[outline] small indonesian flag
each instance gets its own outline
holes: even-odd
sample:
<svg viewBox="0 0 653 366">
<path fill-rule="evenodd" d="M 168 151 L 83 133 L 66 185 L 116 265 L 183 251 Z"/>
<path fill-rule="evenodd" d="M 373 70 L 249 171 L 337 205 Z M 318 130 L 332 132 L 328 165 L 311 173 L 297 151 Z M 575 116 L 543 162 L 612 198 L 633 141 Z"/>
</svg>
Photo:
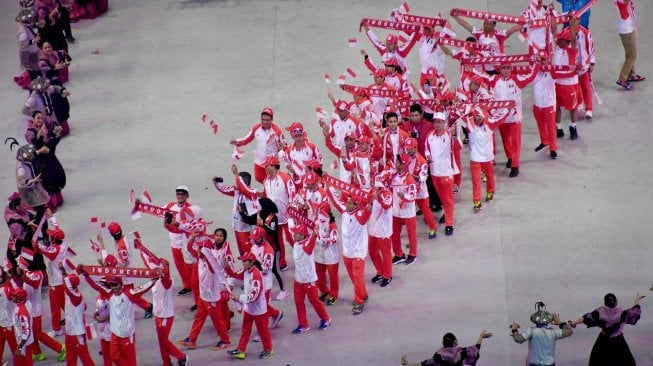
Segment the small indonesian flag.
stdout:
<svg viewBox="0 0 653 366">
<path fill-rule="evenodd" d="M 9 271 L 13 269 L 13 265 L 11 263 L 8 258 L 5 258 L 4 265 L 4 269 L 5 271 Z"/>
<path fill-rule="evenodd" d="M 325 82 L 326 84 L 330 84 L 331 83 L 330 76 L 329 74 L 325 73 Z"/>
<path fill-rule="evenodd" d="M 34 250 L 27 247 L 22 247 L 21 253 L 21 257 L 22 257 L 28 260 L 32 261 L 33 259 L 34 254 Z"/>
<path fill-rule="evenodd" d="M 206 114 L 203 114 L 201 120 L 204 124 L 208 123 L 210 128 L 213 130 L 214 135 L 217 135 L 219 128 L 217 124 L 211 117 Z"/>
<path fill-rule="evenodd" d="M 152 202 L 152 200 L 151 196 L 147 190 L 143 190 L 142 195 L 141 193 L 141 198 L 143 202 L 150 203 Z"/>
<path fill-rule="evenodd" d="M 442 31 L 441 33 L 452 38 L 454 38 L 456 35 L 455 31 L 453 31 L 449 22 L 447 22 L 444 26 Z"/>
<path fill-rule="evenodd" d="M 348 67 L 346 70 L 346 73 L 353 79 L 354 79 L 358 76 L 357 75 L 352 69 Z"/>
<path fill-rule="evenodd" d="M 398 37 L 398 38 L 401 43 L 405 43 L 409 40 L 406 37 L 401 34 Z"/>
<path fill-rule="evenodd" d="M 352 37 L 348 39 L 348 43 L 350 48 L 353 48 L 358 46 L 358 43 L 356 38 L 354 37 Z"/>
<path fill-rule="evenodd" d="M 88 340 L 92 340 L 97 338 L 98 336 L 98 330 L 97 323 L 93 322 L 94 323 L 87 324 L 85 327 L 85 332 L 87 339 Z"/>
<path fill-rule="evenodd" d="M 338 169 L 339 165 L 339 160 L 337 159 L 335 160 L 334 160 L 330 167 L 334 170 Z"/>
<path fill-rule="evenodd" d="M 66 257 L 68 257 L 68 258 L 76 256 L 77 254 L 72 248 L 68 247 L 66 253 Z"/>
<path fill-rule="evenodd" d="M 90 220 L 90 226 L 96 228 L 98 227 L 99 223 L 98 221 L 98 217 L 92 217 Z"/>
<path fill-rule="evenodd" d="M 106 223 L 104 220 L 102 223 L 101 221 L 100 228 L 101 232 L 106 232 L 107 230 Z"/>
<path fill-rule="evenodd" d="M 18 267 L 23 270 L 27 270 L 29 265 L 28 261 L 23 257 L 21 256 L 19 260 L 18 261 Z"/>
<path fill-rule="evenodd" d="M 95 242 L 91 239 L 89 239 L 91 247 L 92 250 L 96 253 L 100 253 L 100 248 L 99 244 Z"/>
<path fill-rule="evenodd" d="M 132 204 L 134 203 L 134 199 L 135 195 L 134 189 L 132 189 L 130 190 L 129 199 L 129 203 Z"/>
<path fill-rule="evenodd" d="M 316 106 L 316 115 L 318 119 L 318 120 L 323 119 L 327 119 L 328 117 L 328 115 L 324 109 L 318 106 Z"/>
<path fill-rule="evenodd" d="M 235 146 L 234 145 L 234 150 L 232 154 L 232 159 L 233 157 L 234 162 L 240 160 L 243 156 L 245 153 L 244 151 L 239 148 Z"/>
<path fill-rule="evenodd" d="M 409 4 L 408 6 L 407 2 L 403 2 L 399 8 L 400 11 L 404 13 L 408 13 L 410 11 Z"/>
<path fill-rule="evenodd" d="M 338 85 L 344 85 L 346 82 L 346 76 L 344 75 L 340 75 L 337 80 L 336 83 Z"/>
</svg>

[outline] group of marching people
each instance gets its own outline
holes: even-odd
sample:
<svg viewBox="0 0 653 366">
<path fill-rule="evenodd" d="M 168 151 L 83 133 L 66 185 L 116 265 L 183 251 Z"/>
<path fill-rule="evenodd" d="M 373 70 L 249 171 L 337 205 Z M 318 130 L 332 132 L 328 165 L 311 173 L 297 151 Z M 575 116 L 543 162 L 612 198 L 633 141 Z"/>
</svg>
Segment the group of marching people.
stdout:
<svg viewBox="0 0 653 366">
<path fill-rule="evenodd" d="M 474 213 L 495 198 L 495 129 L 499 129 L 511 177 L 519 176 L 522 114 L 521 90 L 533 82 L 533 111 L 542 140 L 535 152 L 548 148 L 550 159 L 558 158 L 557 138 L 565 136 L 561 125 L 562 109 L 570 111 L 569 138 L 578 139 L 576 111 L 584 103 L 585 119 L 593 118 L 591 75 L 595 60 L 590 31 L 574 16 L 566 17 L 538 0 L 532 0 L 521 16 L 525 23 L 497 31 L 495 21 L 486 18 L 481 29 L 463 20 L 470 12 L 452 8 L 451 17 L 472 34 L 464 41 L 456 40 L 446 19 L 411 16 L 405 6 L 393 10 L 388 24 L 398 30 L 407 24 L 413 27 L 401 45 L 404 35 L 390 34 L 383 43 L 370 28 L 380 24 L 365 20 L 360 25 L 381 56 L 381 67 L 362 49 L 365 66 L 373 73 L 374 82 L 368 86 L 338 85 L 354 97 L 350 102 L 328 95 L 335 108 L 331 117 L 318 107 L 318 117 L 325 145 L 334 156 L 335 177 L 325 172 L 323 154 L 299 121 L 286 126 L 291 141 L 274 121 L 275 111 L 263 108 L 259 120 L 244 137 L 230 140 L 234 148 L 233 178 L 211 177 L 217 191 L 233 198 L 231 216 L 240 265 L 236 264 L 225 228 L 210 230 L 199 206 L 189 203 L 189 187 L 177 186 L 174 200 L 163 206 L 163 224 L 170 236 L 171 260 L 182 282 L 178 297 L 192 293 L 195 317 L 187 337 L 174 343 L 169 338 L 175 315 L 172 267 L 165 258 L 150 251 L 138 234 L 125 234 L 118 222 L 109 223 L 108 231 L 115 243 L 113 253 L 104 244 L 100 230 L 92 245 L 107 276 L 93 272 L 93 266 L 72 263 L 75 252 L 65 243 L 65 233 L 55 219 L 51 193 L 43 188 L 42 176 L 34 169 L 33 160 L 53 150 L 46 143 L 65 135 L 66 119 L 57 117 L 52 96 L 68 96 L 60 77 L 68 61 L 42 61 L 38 69 L 26 67 L 32 93 L 22 112 L 31 115 L 28 144 L 18 149 L 18 192 L 11 195 L 4 214 L 12 236 L 8 256 L 0 281 L 0 335 L 12 351 L 15 365 L 29 365 L 44 358 L 39 342 L 53 349 L 68 364 L 94 365 L 86 346 L 97 325 L 104 365 L 136 365 L 135 305 L 145 310 L 144 318 L 154 317 L 162 364 L 186 365 L 207 317 L 211 318 L 218 340 L 212 350 L 232 348 L 230 333 L 233 316 L 242 313 L 241 339 L 228 353 L 233 358 L 244 359 L 254 323 L 263 349 L 258 358 L 267 359 L 273 355 L 271 328 L 276 328 L 285 314 L 270 304 L 275 279 L 279 286 L 278 301 L 289 296 L 282 273 L 293 267 L 293 296 L 298 320 L 293 335 L 311 330 L 305 303 L 307 298 L 319 319 L 319 330 L 327 329 L 333 321 L 327 309 L 339 302 L 339 266 L 341 258 L 353 287 L 352 314 L 362 314 L 369 299 L 364 272 L 368 255 L 376 271 L 370 282 L 385 288 L 393 282 L 393 265 L 414 263 L 418 258 L 417 214 L 424 216 L 430 240 L 437 238 L 437 221 L 432 211 L 445 210 L 440 220 L 446 236 L 454 235 L 454 195 L 461 190 L 461 152 L 465 143 L 469 149 Z M 444 351 L 425 364 L 439 365 L 465 361 L 470 366 L 477 361 L 481 340 L 490 334 L 482 332 L 475 348 L 460 352 L 454 334 L 444 335 Z M 21 49 L 40 46 L 46 58 L 48 49 L 32 28 L 43 20 L 27 6 L 19 15 Z M 595 311 L 578 322 L 612 329 L 625 322 L 634 323 L 639 318 L 638 305 L 623 320 L 613 310 Z M 505 40 L 517 31 L 528 41 L 528 53 L 512 59 L 503 54 Z M 84 320 L 85 303 L 79 288 L 82 277 L 98 293 L 92 325 Z M 413 47 L 418 45 L 421 70 L 418 87 L 409 82 L 406 58 Z M 453 90 L 443 70 L 446 55 L 462 63 L 459 86 Z M 41 286 L 49 286 L 52 332 L 42 331 Z M 135 278 L 119 271 L 142 266 L 132 257 L 137 249 L 150 279 L 141 286 L 135 286 Z M 255 143 L 253 172 L 240 171 L 236 163 L 246 144 Z M 535 331 L 514 336 L 519 343 L 534 337 Z M 409 241 L 405 252 L 401 233 L 405 225 Z M 65 334 L 65 346 L 52 338 Z M 58 14 L 53 10 L 46 14 L 51 22 Z M 482 195 L 481 182 L 486 181 L 486 195 Z M 569 24 L 561 30 L 557 18 Z M 152 302 L 142 297 L 151 290 Z M 554 318 L 535 324 L 547 326 Z M 641 77 L 630 70 L 628 78 Z M 292 263 L 285 254 L 290 248 Z"/>
</svg>

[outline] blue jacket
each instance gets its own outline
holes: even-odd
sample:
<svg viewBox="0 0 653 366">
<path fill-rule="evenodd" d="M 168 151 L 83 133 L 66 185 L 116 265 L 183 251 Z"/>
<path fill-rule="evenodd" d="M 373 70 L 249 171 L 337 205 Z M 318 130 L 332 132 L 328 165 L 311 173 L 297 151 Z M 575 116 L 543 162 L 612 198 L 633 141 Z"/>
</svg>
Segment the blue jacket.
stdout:
<svg viewBox="0 0 653 366">
<path fill-rule="evenodd" d="M 557 2 L 561 3 L 563 12 L 566 12 L 574 10 L 579 10 L 583 8 L 591 0 L 557 0 Z M 589 29 L 589 25 L 590 15 L 591 10 L 589 10 L 581 16 L 580 21 L 580 25 L 581 25 Z"/>
</svg>

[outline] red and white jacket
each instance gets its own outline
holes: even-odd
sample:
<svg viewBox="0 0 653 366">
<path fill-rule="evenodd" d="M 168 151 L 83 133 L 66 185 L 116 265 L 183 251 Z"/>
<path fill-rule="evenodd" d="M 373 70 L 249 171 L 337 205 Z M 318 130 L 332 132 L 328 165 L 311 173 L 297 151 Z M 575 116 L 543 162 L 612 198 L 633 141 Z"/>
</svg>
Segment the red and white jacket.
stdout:
<svg viewBox="0 0 653 366">
<path fill-rule="evenodd" d="M 351 180 L 347 182 L 363 189 L 369 189 L 371 186 L 371 174 L 372 160 L 371 151 L 363 152 L 358 149 L 356 149 L 353 154 L 342 160 L 342 169 L 348 170 Z"/>
<path fill-rule="evenodd" d="M 372 108 L 377 116 L 383 116 L 386 110 L 386 108 L 389 104 L 392 98 L 388 97 L 370 96 L 370 100 L 372 104 Z M 393 86 L 384 81 L 384 85 L 378 85 L 374 82 L 367 87 L 371 89 L 386 90 L 397 90 Z"/>
<path fill-rule="evenodd" d="M 26 340 L 25 346 L 30 346 L 34 341 L 33 319 L 30 311 L 28 302 L 24 302 L 20 304 L 17 304 L 14 310 L 13 317 L 13 324 L 16 343 L 20 343 L 22 340 Z M 23 351 L 26 350 L 24 346 Z"/>
<path fill-rule="evenodd" d="M 177 201 L 172 201 L 165 205 L 164 208 L 171 211 L 176 212 L 174 219 L 180 223 L 184 223 L 192 221 L 194 216 L 190 203 L 186 202 L 180 205 Z M 164 221 L 164 227 L 168 230 L 170 239 L 170 244 L 172 248 L 181 249 L 185 245 L 187 236 L 185 232 L 178 227 L 171 224 L 166 224 Z"/>
<path fill-rule="evenodd" d="M 477 162 L 486 162 L 493 161 L 495 157 L 494 152 L 494 130 L 504 121 L 507 116 L 505 112 L 501 118 L 486 117 L 482 126 L 478 126 L 474 121 L 474 118 L 470 116 L 463 118 L 463 124 L 468 131 L 469 137 L 470 161 Z"/>
<path fill-rule="evenodd" d="M 112 293 L 112 295 L 109 301 L 109 328 L 111 333 L 121 338 L 130 338 L 132 342 L 135 331 L 134 302 L 140 296 L 151 289 L 155 282 L 151 282 L 148 284 L 141 287 L 130 289 L 123 287 L 121 291 L 117 294 Z"/>
<path fill-rule="evenodd" d="M 64 308 L 65 320 L 65 334 L 72 336 L 83 336 L 86 332 L 84 314 L 87 305 L 84 302 L 83 296 L 78 288 L 73 288 L 66 284 L 64 287 L 65 295 L 66 295 Z"/>
<path fill-rule="evenodd" d="M 236 232 L 250 232 L 253 226 L 244 222 L 240 213 L 238 210 L 241 205 L 244 204 L 247 210 L 247 215 L 250 216 L 258 212 L 259 206 L 257 193 L 255 189 L 246 185 L 242 177 L 236 175 L 236 185 L 228 186 L 221 182 L 214 182 L 215 188 L 222 194 L 233 197 L 232 214 L 232 226 Z"/>
<path fill-rule="evenodd" d="M 526 75 L 516 74 L 511 74 L 509 77 L 505 78 L 501 75 L 496 75 L 486 76 L 494 99 L 497 100 L 511 100 L 515 102 L 515 107 L 511 109 L 510 113 L 505 122 L 506 123 L 520 123 L 522 119 L 522 103 L 521 90 L 534 80 L 539 69 L 537 66 L 532 69 L 530 73 Z"/>
<path fill-rule="evenodd" d="M 392 187 L 393 198 L 392 215 L 399 218 L 408 218 L 415 217 L 416 213 L 415 206 L 415 200 L 417 188 L 415 180 L 412 175 L 407 171 L 400 173 L 396 173 L 393 178 L 391 183 Z"/>
<path fill-rule="evenodd" d="M 325 142 L 327 149 L 333 153 L 338 159 L 339 165 L 338 163 L 339 171 L 339 180 L 346 182 L 351 182 L 351 172 L 343 167 L 343 162 L 351 157 L 354 153 L 355 149 L 346 149 L 346 157 L 344 158 L 341 157 L 341 149 L 344 148 L 344 145 L 335 145 L 329 137 L 325 137 Z"/>
<path fill-rule="evenodd" d="M 279 158 L 287 163 L 286 167 L 288 171 L 293 172 L 299 179 L 306 173 L 306 161 L 315 160 L 322 164 L 322 154 L 318 147 L 313 142 L 305 140 L 303 146 L 299 146 L 294 142 L 279 153 Z"/>
<path fill-rule="evenodd" d="M 242 146 L 248 144 L 253 141 L 255 141 L 256 145 L 254 153 L 254 161 L 256 165 L 262 166 L 267 158 L 270 156 L 277 156 L 279 150 L 278 145 L 279 142 L 284 145 L 286 144 L 285 139 L 281 130 L 274 122 L 269 129 L 263 129 L 261 122 L 255 124 L 245 136 L 236 140 L 235 146 Z"/>
<path fill-rule="evenodd" d="M 253 244 L 250 250 L 256 257 L 262 268 L 261 273 L 263 278 L 264 290 L 271 290 L 273 283 L 272 274 L 272 270 L 274 263 L 274 250 L 270 244 L 265 240 L 261 245 Z"/>
<path fill-rule="evenodd" d="M 317 280 L 314 251 L 317 237 L 312 234 L 300 241 L 295 242 L 293 246 L 293 257 L 295 265 L 295 281 L 300 284 L 313 283 Z"/>
<path fill-rule="evenodd" d="M 359 126 L 360 121 L 355 117 L 350 114 L 344 120 L 339 117 L 335 112 L 334 117 L 330 122 L 330 131 L 329 136 L 332 141 L 332 144 L 338 147 L 338 149 L 344 145 L 344 138 L 346 134 L 352 132 L 357 136 L 361 135 L 359 131 Z"/>
<path fill-rule="evenodd" d="M 70 270 L 74 269 L 73 265 L 67 257 L 70 255 L 69 249 L 66 243 L 62 243 L 58 245 L 55 244 L 48 246 L 38 243 L 38 250 L 44 257 L 48 259 L 48 265 L 47 270 L 49 286 L 53 287 L 63 285 L 63 277 L 62 272 L 59 266 L 62 262 Z"/>
<path fill-rule="evenodd" d="M 572 47 L 571 44 L 563 48 L 556 46 L 553 59 L 553 65 L 576 66 L 577 64 L 576 62 L 577 58 L 578 48 Z M 579 83 L 578 74 L 574 74 L 567 78 L 560 78 L 555 80 L 555 83 L 561 85 L 575 85 Z"/>
<path fill-rule="evenodd" d="M 384 167 L 390 162 L 394 163 L 398 154 L 404 153 L 405 149 L 404 145 L 406 140 L 410 137 L 408 133 L 402 129 L 397 126 L 397 130 L 393 132 L 388 128 L 387 128 L 381 140 L 381 150 L 382 152 L 381 163 Z"/>
<path fill-rule="evenodd" d="M 491 47 L 490 51 L 481 50 L 477 52 L 482 56 L 487 57 L 495 55 L 503 55 L 505 52 L 505 42 L 507 38 L 507 34 L 506 30 L 496 30 L 490 33 L 485 31 L 481 28 L 473 27 L 471 34 L 477 39 L 480 44 L 484 45 L 488 45 Z M 490 64 L 485 66 L 485 71 L 494 70 L 494 66 Z"/>
<path fill-rule="evenodd" d="M 329 265 L 339 263 L 340 257 L 340 245 L 338 230 L 335 223 L 329 223 L 330 217 L 328 216 L 319 215 L 316 221 L 317 227 L 317 241 L 315 249 L 315 262 L 317 263 Z"/>
<path fill-rule="evenodd" d="M 0 288 L 0 327 L 5 328 L 9 328 L 13 327 L 13 319 L 15 307 L 15 304 L 9 299 L 9 295 L 12 288 L 12 281 L 6 281 Z"/>
<path fill-rule="evenodd" d="M 445 55 L 441 47 L 437 43 L 437 39 L 434 37 L 427 37 L 423 35 L 420 35 L 419 44 L 419 58 L 421 66 L 421 73 L 425 74 L 429 68 L 435 68 L 440 73 L 444 73 Z"/>
<path fill-rule="evenodd" d="M 278 211 L 277 215 L 279 224 L 282 225 L 288 223 L 287 207 L 294 199 L 296 192 L 295 184 L 289 174 L 281 171 L 277 171 L 276 176 L 272 177 L 268 175 L 263 181 L 264 195 L 271 200 L 277 205 Z"/>
<path fill-rule="evenodd" d="M 201 245 L 199 249 L 199 261 L 198 268 L 199 276 L 200 298 L 205 301 L 210 302 L 218 302 L 222 297 L 224 292 L 228 291 L 229 286 L 227 282 L 226 272 L 224 266 L 225 257 L 217 258 L 212 248 L 214 243 L 210 240 L 206 240 Z M 227 243 L 223 243 L 223 247 L 228 245 Z"/>
<path fill-rule="evenodd" d="M 369 235 L 378 238 L 390 238 L 393 232 L 392 220 L 393 212 L 392 208 L 393 206 L 393 193 L 386 189 L 382 189 L 376 199 L 372 203 L 371 214 L 369 224 Z"/>
<path fill-rule="evenodd" d="M 366 34 L 374 46 L 382 57 L 383 61 L 385 62 L 393 58 L 396 59 L 399 65 L 404 72 L 404 74 L 407 70 L 406 63 L 406 58 L 412 48 L 415 44 L 417 40 L 418 36 L 417 32 L 413 33 L 408 41 L 400 46 L 396 47 L 395 51 L 389 51 L 385 45 L 377 37 L 372 30 L 368 30 Z"/>
<path fill-rule="evenodd" d="M 29 310 L 32 317 L 38 317 L 42 316 L 43 308 L 41 292 L 43 277 L 42 271 L 36 270 L 26 270 L 23 274 L 23 288 L 26 292 L 29 306 Z"/>
<path fill-rule="evenodd" d="M 313 190 L 309 189 L 305 187 L 301 189 L 295 197 L 295 201 L 292 203 L 296 206 L 302 206 L 305 204 L 309 206 L 307 217 L 312 220 L 316 218 L 317 214 L 317 210 L 320 205 L 324 202 L 328 202 L 328 197 L 326 191 L 323 187 L 318 184 Z"/>
<path fill-rule="evenodd" d="M 333 194 L 330 189 L 328 193 L 332 203 L 341 214 L 341 232 L 343 251 L 343 256 L 349 258 L 355 258 L 366 259 L 368 251 L 368 236 L 367 223 L 370 218 L 371 212 L 363 208 L 350 212 L 346 211 L 345 204 L 333 196 Z"/>
<path fill-rule="evenodd" d="M 416 183 L 415 199 L 424 199 L 429 197 L 427 185 L 427 180 L 429 179 L 428 168 L 428 164 L 425 158 L 420 154 L 417 151 L 414 155 L 410 156 L 411 160 L 408 165 L 407 169 L 413 177 Z"/>
<path fill-rule="evenodd" d="M 595 63 L 595 50 L 594 43 L 592 38 L 591 33 L 588 29 L 584 27 L 579 25 L 576 34 L 576 42 L 578 51 L 576 59 L 576 63 L 580 68 L 578 74 L 583 75 L 587 72 L 590 66 Z"/>
<path fill-rule="evenodd" d="M 442 134 L 438 134 L 434 129 L 427 136 L 425 144 L 425 158 L 430 165 L 430 175 L 438 177 L 451 177 L 454 175 L 459 173 L 459 170 L 452 155 L 452 137 L 449 130 L 445 130 Z"/>
<path fill-rule="evenodd" d="M 252 266 L 249 270 L 245 271 L 234 272 L 231 268 L 227 267 L 227 273 L 234 278 L 243 280 L 244 292 L 238 297 L 238 302 L 243 305 L 243 310 L 247 313 L 253 315 L 262 315 L 267 313 L 267 305 L 262 275 L 256 266 Z"/>
</svg>

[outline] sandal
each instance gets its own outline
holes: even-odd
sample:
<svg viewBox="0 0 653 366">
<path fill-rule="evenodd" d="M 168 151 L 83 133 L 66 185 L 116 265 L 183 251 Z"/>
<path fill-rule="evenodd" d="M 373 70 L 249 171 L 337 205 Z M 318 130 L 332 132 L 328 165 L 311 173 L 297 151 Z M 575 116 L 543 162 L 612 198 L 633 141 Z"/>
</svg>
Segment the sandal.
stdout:
<svg viewBox="0 0 653 366">
<path fill-rule="evenodd" d="M 622 87 L 627 90 L 632 90 L 633 88 L 633 87 L 629 82 L 625 81 L 618 80 L 617 79 L 616 84 Z"/>
<path fill-rule="evenodd" d="M 629 82 L 633 82 L 644 81 L 646 78 L 637 74 L 633 73 L 629 76 L 628 81 Z"/>
</svg>

